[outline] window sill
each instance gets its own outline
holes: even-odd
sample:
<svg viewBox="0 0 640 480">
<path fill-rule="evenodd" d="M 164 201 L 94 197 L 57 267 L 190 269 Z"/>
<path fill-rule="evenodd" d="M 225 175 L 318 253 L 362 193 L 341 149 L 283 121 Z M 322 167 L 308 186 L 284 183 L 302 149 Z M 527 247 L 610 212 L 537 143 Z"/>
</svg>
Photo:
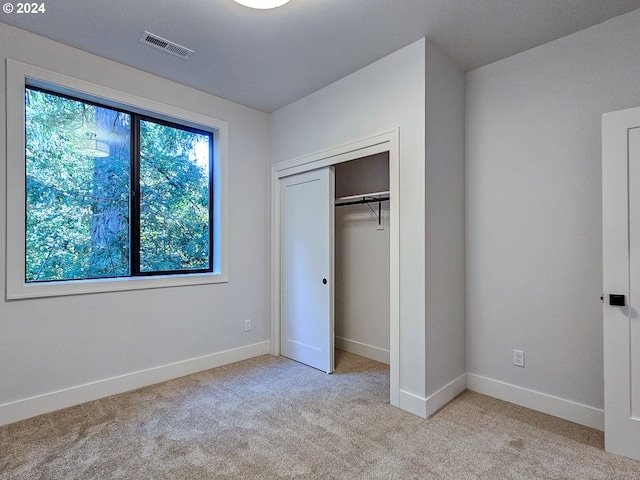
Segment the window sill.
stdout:
<svg viewBox="0 0 640 480">
<path fill-rule="evenodd" d="M 115 278 L 111 279 L 80 280 L 39 283 L 24 283 L 17 285 L 7 285 L 7 300 L 14 300 L 88 294 L 173 287 L 202 285 L 229 282 L 225 275 L 217 273 L 204 273 L 200 274 L 171 275 L 161 276 Z"/>
</svg>

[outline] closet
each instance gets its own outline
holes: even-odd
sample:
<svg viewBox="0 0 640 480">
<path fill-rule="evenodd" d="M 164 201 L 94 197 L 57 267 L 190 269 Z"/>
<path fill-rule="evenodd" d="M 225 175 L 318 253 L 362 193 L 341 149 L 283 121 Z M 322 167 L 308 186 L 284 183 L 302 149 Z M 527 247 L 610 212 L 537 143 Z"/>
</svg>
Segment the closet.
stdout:
<svg viewBox="0 0 640 480">
<path fill-rule="evenodd" d="M 335 165 L 335 225 L 334 316 L 335 344 L 336 348 L 389 364 L 390 332 L 390 301 L 389 156 L 388 151 Z"/>
</svg>

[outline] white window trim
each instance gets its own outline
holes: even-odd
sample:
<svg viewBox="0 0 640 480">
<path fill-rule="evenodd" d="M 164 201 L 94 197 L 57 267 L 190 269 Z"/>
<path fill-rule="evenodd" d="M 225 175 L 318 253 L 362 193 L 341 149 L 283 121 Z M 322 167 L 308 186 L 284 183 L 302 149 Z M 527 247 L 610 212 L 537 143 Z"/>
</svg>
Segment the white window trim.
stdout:
<svg viewBox="0 0 640 480">
<path fill-rule="evenodd" d="M 7 135 L 7 197 L 6 300 L 134 290 L 228 282 L 228 217 L 227 213 L 228 171 L 228 122 L 84 81 L 38 67 L 7 59 L 6 63 L 7 81 L 6 87 Z M 63 281 L 40 283 L 25 283 L 25 276 L 25 109 L 25 88 L 26 84 L 34 86 L 46 86 L 62 93 L 70 92 L 88 99 L 94 99 L 105 105 L 123 108 L 210 131 L 218 138 L 214 150 L 214 272 L 210 273 Z"/>
</svg>

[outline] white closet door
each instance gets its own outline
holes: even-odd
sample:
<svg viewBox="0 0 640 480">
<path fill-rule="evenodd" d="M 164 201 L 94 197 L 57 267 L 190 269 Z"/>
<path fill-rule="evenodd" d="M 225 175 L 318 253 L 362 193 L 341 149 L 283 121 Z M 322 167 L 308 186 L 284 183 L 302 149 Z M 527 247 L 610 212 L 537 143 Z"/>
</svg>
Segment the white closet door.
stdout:
<svg viewBox="0 0 640 480">
<path fill-rule="evenodd" d="M 333 256 L 334 190 L 333 171 L 330 166 L 290 176 L 280 179 L 281 231 L 281 351 L 282 355 L 329 373 L 333 372 L 334 366 L 333 274 Z"/>
<path fill-rule="evenodd" d="M 608 451 L 640 460 L 640 108 L 636 108 L 603 115 L 603 243 L 604 327 L 605 431 L 605 446 Z"/>
</svg>

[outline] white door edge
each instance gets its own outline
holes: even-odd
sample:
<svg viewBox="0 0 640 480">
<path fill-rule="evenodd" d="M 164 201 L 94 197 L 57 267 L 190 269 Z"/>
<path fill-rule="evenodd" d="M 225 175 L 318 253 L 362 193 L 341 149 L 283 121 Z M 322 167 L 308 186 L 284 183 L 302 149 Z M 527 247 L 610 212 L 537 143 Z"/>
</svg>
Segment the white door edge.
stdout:
<svg viewBox="0 0 640 480">
<path fill-rule="evenodd" d="M 603 253 L 603 290 L 604 296 L 603 313 L 604 389 L 605 432 L 605 450 L 640 460 L 640 425 L 630 425 L 636 422 L 631 416 L 632 400 L 631 373 L 632 369 L 630 326 L 630 312 L 634 311 L 630 304 L 630 249 L 629 201 L 630 197 L 629 156 L 629 130 L 640 127 L 640 107 L 604 114 L 602 118 L 602 189 Z M 617 307 L 609 305 L 609 294 L 623 294 L 627 300 L 627 306 Z"/>
</svg>

